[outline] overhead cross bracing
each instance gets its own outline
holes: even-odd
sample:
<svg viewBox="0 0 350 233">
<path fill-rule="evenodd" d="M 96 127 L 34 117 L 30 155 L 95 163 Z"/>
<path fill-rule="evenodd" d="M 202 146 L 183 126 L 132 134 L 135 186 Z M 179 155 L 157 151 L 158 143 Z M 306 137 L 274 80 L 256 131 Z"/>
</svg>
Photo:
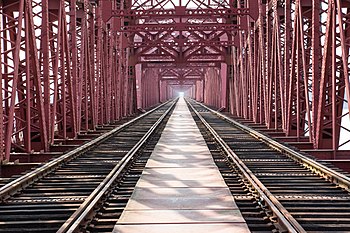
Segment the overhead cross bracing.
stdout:
<svg viewBox="0 0 350 233">
<path fill-rule="evenodd" d="M 240 27 L 238 16 L 248 16 L 249 10 L 246 8 L 237 7 L 237 3 L 225 1 L 200 1 L 196 0 L 178 1 L 154 1 L 142 0 L 140 1 L 130 1 L 124 10 L 118 10 L 114 12 L 114 16 L 120 18 L 122 22 L 120 26 L 120 31 L 129 38 L 129 46 L 135 49 L 135 58 L 138 63 L 171 63 L 184 66 L 191 66 L 191 63 L 215 63 L 226 62 L 228 49 L 235 43 L 233 39 Z"/>
<path fill-rule="evenodd" d="M 241 29 L 240 20 L 249 16 L 249 9 L 233 1 L 203 1 L 191 0 L 187 1 L 131 1 L 128 6 L 123 9 L 115 11 L 113 15 L 121 18 L 120 29 L 121 33 L 128 37 L 129 45 L 133 49 L 135 62 L 139 64 L 135 68 L 146 69 L 149 67 L 153 67 L 159 71 L 160 84 L 176 89 L 188 90 L 196 86 L 196 90 L 191 90 L 192 93 L 200 93 L 201 99 L 203 99 L 203 93 L 205 85 L 205 76 L 211 75 L 210 73 L 215 72 L 217 77 L 225 81 L 227 74 L 227 64 L 230 63 L 230 53 L 232 45 L 234 45 L 234 38 Z M 170 79 L 166 72 L 173 72 L 176 79 Z M 220 98 L 225 99 L 226 91 L 223 90 Z M 196 73 L 195 78 L 188 74 L 191 73 Z M 222 100 L 222 104 L 226 105 L 225 100 Z"/>
</svg>

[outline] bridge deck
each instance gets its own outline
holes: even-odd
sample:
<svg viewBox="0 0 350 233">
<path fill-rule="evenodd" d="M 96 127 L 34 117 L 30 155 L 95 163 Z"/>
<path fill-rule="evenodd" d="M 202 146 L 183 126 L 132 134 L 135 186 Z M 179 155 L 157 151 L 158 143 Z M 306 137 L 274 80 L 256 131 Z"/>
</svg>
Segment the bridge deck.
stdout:
<svg viewBox="0 0 350 233">
<path fill-rule="evenodd" d="M 166 232 L 170 233 L 175 232 L 212 232 L 219 233 L 233 232 L 237 233 L 250 232 L 230 192 L 213 160 L 209 150 L 190 113 L 184 101 L 181 97 L 175 109 L 166 126 L 158 143 L 155 148 L 129 201 L 113 232 L 128 233 L 144 232 L 151 233 Z"/>
</svg>

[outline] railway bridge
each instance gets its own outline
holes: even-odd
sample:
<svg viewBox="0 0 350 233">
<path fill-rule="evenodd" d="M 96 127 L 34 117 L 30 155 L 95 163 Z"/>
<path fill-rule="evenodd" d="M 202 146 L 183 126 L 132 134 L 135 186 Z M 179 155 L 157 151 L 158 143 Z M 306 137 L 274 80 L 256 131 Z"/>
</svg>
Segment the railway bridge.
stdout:
<svg viewBox="0 0 350 233">
<path fill-rule="evenodd" d="M 0 65 L 1 69 L 0 126 L 0 232 L 49 232 L 178 233 L 209 232 L 218 233 L 275 232 L 350 232 L 350 0 L 23 0 L 0 0 Z"/>
</svg>

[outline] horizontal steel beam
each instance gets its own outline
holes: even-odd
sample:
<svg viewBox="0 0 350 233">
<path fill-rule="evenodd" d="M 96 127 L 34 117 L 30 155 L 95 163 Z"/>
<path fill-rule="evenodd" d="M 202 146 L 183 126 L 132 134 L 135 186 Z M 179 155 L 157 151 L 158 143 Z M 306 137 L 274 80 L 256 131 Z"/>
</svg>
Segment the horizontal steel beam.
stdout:
<svg viewBox="0 0 350 233">
<path fill-rule="evenodd" d="M 185 9 L 182 7 L 178 7 L 174 9 L 160 9 L 138 10 L 117 10 L 113 11 L 113 16 L 116 17 L 139 17 L 137 18 L 146 17 L 168 18 L 172 16 L 177 17 L 209 17 L 207 16 L 214 17 L 212 16 L 226 17 L 236 15 L 240 16 L 249 14 L 249 8 L 232 8 L 210 9 Z"/>
<path fill-rule="evenodd" d="M 192 41 L 180 42 L 172 41 L 174 42 L 154 41 L 132 42 L 130 42 L 130 46 L 135 48 L 148 47 L 167 47 L 172 48 L 176 46 L 194 47 L 197 46 L 214 46 L 227 47 L 236 45 L 237 44 L 233 41 L 218 41 L 204 40 L 204 39 L 200 41 Z"/>
<path fill-rule="evenodd" d="M 152 25 L 148 24 L 143 24 L 127 26 L 121 26 L 120 29 L 121 32 L 129 32 L 133 33 L 140 32 L 155 32 L 160 31 L 158 32 L 171 31 L 169 32 L 176 31 L 224 31 L 228 32 L 236 31 L 240 30 L 240 26 L 235 24 L 218 24 L 216 23 L 198 24 L 180 23 L 177 23 L 173 24 L 156 24 Z"/>
<path fill-rule="evenodd" d="M 204 79 L 202 78 L 160 78 L 161 81 L 201 81 Z"/>
<path fill-rule="evenodd" d="M 211 63 L 181 63 L 177 64 L 173 63 L 145 63 L 143 64 L 143 68 L 199 68 L 216 67 L 220 67 L 220 62 L 213 62 Z"/>
<path fill-rule="evenodd" d="M 211 63 L 224 63 L 227 61 L 221 60 L 188 60 L 183 62 L 179 62 L 172 60 L 150 60 L 148 61 L 140 61 L 137 63 L 145 64 L 149 63 L 156 64 L 181 64 L 188 65 L 185 63 L 200 63 L 204 64 Z"/>
</svg>

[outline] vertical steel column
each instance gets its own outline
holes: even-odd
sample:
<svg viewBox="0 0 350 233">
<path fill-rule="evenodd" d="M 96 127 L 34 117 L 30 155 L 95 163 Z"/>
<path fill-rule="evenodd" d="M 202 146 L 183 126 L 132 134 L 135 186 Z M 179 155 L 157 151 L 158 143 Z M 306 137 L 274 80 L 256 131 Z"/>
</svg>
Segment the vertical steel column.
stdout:
<svg viewBox="0 0 350 233">
<path fill-rule="evenodd" d="M 3 130 L 1 138 L 4 146 L 0 158 L 9 160 L 11 150 L 15 150 L 29 153 L 33 150 L 43 150 L 48 151 L 49 147 L 42 91 L 40 69 L 37 47 L 36 46 L 35 27 L 33 17 L 33 2 L 26 0 L 19 0 L 21 1 L 1 2 L 0 8 L 2 20 L 1 31 L 1 63 L 2 71 L 1 80 L 2 92 Z"/>
</svg>

